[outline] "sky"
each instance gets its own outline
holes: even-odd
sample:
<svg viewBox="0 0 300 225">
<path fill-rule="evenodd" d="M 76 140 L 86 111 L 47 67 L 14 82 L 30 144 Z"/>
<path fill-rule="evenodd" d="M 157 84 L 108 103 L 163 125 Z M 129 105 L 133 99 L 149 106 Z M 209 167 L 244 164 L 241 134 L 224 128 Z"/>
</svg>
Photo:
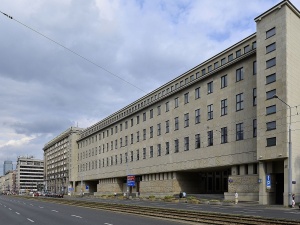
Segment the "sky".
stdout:
<svg viewBox="0 0 300 225">
<path fill-rule="evenodd" d="M 17 156 L 32 156 L 43 160 L 43 146 L 71 126 L 87 128 L 178 76 L 225 49 L 255 32 L 256 28 L 254 18 L 280 2 L 280 0 L 229 0 L 225 1 L 213 0 L 56 0 L 39 0 L 35 1 L 23 0 L 1 0 L 0 11 L 14 17 L 12 19 L 0 14 L 0 163 L 0 176 L 3 172 L 3 162 L 10 159 L 16 166 Z M 293 4 L 300 10 L 300 0 L 292 0 Z"/>
</svg>

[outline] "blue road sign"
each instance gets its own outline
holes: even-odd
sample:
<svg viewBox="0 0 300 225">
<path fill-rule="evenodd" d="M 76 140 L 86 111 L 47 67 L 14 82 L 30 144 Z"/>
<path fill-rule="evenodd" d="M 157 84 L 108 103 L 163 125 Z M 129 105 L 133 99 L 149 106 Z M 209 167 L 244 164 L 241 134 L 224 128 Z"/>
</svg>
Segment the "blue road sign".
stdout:
<svg viewBox="0 0 300 225">
<path fill-rule="evenodd" d="M 271 175 L 267 175 L 266 178 L 266 187 L 267 189 L 271 189 Z"/>
</svg>

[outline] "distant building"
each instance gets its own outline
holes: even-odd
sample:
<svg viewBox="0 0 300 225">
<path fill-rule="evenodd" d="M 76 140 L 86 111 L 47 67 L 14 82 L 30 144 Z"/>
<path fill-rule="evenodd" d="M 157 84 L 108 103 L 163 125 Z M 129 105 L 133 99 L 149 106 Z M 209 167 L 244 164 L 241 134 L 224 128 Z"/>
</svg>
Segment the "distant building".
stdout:
<svg viewBox="0 0 300 225">
<path fill-rule="evenodd" d="M 5 175 L 8 171 L 12 171 L 13 169 L 13 165 L 12 161 L 4 161 L 3 170 L 3 175 Z"/>
<path fill-rule="evenodd" d="M 17 161 L 16 176 L 16 191 L 20 194 L 24 194 L 26 193 L 38 191 L 38 189 L 42 190 L 44 185 L 44 181 L 43 177 L 44 171 L 44 164 L 43 160 L 38 159 L 34 159 L 33 156 L 28 157 L 24 157 L 20 156 Z"/>
<path fill-rule="evenodd" d="M 76 141 L 79 137 L 79 135 L 83 130 L 83 128 L 71 127 L 65 131 L 46 144 L 43 149 L 44 151 L 44 162 L 45 168 L 44 172 L 45 184 L 45 189 L 52 192 L 58 193 L 62 193 L 66 194 L 72 191 L 72 184 L 69 189 L 68 184 L 74 182 L 78 176 L 77 171 L 77 156 L 78 146 Z"/>
</svg>

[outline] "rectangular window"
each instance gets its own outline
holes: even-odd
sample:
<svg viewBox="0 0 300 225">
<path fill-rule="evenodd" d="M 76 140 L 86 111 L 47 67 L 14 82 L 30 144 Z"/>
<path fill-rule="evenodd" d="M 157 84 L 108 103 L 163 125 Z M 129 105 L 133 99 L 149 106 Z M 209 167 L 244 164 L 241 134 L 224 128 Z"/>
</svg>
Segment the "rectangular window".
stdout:
<svg viewBox="0 0 300 225">
<path fill-rule="evenodd" d="M 157 106 L 157 115 L 160 115 L 161 113 L 161 106 Z"/>
<path fill-rule="evenodd" d="M 221 77 L 221 89 L 227 87 L 227 75 L 225 75 Z"/>
<path fill-rule="evenodd" d="M 266 77 L 266 84 L 268 84 L 272 83 L 276 81 L 276 73 L 269 75 Z"/>
<path fill-rule="evenodd" d="M 185 78 L 185 84 L 188 84 L 189 80 L 189 78 Z"/>
<path fill-rule="evenodd" d="M 175 150 L 174 148 L 175 152 L 175 153 L 179 152 L 179 140 L 177 139 L 174 140 L 174 144 Z"/>
<path fill-rule="evenodd" d="M 208 72 L 211 72 L 212 70 L 212 65 L 209 65 L 208 68 Z"/>
<path fill-rule="evenodd" d="M 133 134 L 131 134 L 131 144 L 133 144 Z"/>
<path fill-rule="evenodd" d="M 128 138 L 129 137 L 125 136 L 125 146 L 129 145 L 128 144 Z"/>
<path fill-rule="evenodd" d="M 139 150 L 136 150 L 136 159 L 138 162 L 139 158 Z"/>
<path fill-rule="evenodd" d="M 157 136 L 160 136 L 161 134 L 161 124 L 159 124 L 161 123 L 157 124 Z"/>
<path fill-rule="evenodd" d="M 246 53 L 250 51 L 250 46 L 248 45 L 244 47 L 244 53 Z"/>
<path fill-rule="evenodd" d="M 227 127 L 223 127 L 222 129 L 221 127 L 221 143 L 224 144 L 222 143 L 227 143 Z"/>
<path fill-rule="evenodd" d="M 129 121 L 131 121 L 131 128 L 133 125 L 133 118 Z"/>
<path fill-rule="evenodd" d="M 196 72 L 196 78 L 197 80 L 200 76 L 200 73 L 198 72 Z"/>
<path fill-rule="evenodd" d="M 189 149 L 189 137 L 184 137 L 184 151 L 188 151 Z"/>
<path fill-rule="evenodd" d="M 267 101 L 268 99 L 272 99 L 274 96 L 275 94 L 276 96 L 276 89 L 273 89 L 273 90 L 266 92 L 266 97 Z"/>
<path fill-rule="evenodd" d="M 133 151 L 131 151 L 130 154 L 130 160 L 132 163 L 133 159 Z"/>
<path fill-rule="evenodd" d="M 238 69 L 236 71 L 236 82 L 243 80 L 243 67 L 242 67 Z"/>
<path fill-rule="evenodd" d="M 253 63 L 253 75 L 256 75 L 257 73 L 257 63 L 255 60 Z"/>
<path fill-rule="evenodd" d="M 201 73 L 202 71 L 202 75 L 205 75 L 206 74 L 206 70 L 204 69 L 202 69 Z"/>
<path fill-rule="evenodd" d="M 189 113 L 185 114 L 184 115 L 184 127 L 189 127 Z"/>
<path fill-rule="evenodd" d="M 239 51 L 236 51 L 236 58 L 240 57 L 241 55 L 241 50 L 237 50 Z"/>
<path fill-rule="evenodd" d="M 267 46 L 266 47 L 266 54 L 267 54 L 275 50 L 276 50 L 276 43 L 275 42 Z"/>
<path fill-rule="evenodd" d="M 128 129 L 128 121 L 125 121 L 125 129 Z"/>
<path fill-rule="evenodd" d="M 276 146 L 276 137 L 271 137 L 273 138 L 268 138 L 266 139 L 267 143 L 267 147 L 274 146 Z"/>
<path fill-rule="evenodd" d="M 207 84 L 207 92 L 208 94 L 213 93 L 213 81 L 212 81 L 208 83 Z"/>
<path fill-rule="evenodd" d="M 166 111 L 167 113 L 169 110 L 169 102 L 167 102 L 165 103 Z"/>
<path fill-rule="evenodd" d="M 146 121 L 146 112 L 144 112 L 143 115 L 143 121 Z"/>
<path fill-rule="evenodd" d="M 120 131 L 122 131 L 122 124 L 120 124 Z"/>
<path fill-rule="evenodd" d="M 174 117 L 175 123 L 175 130 L 178 130 L 179 128 L 179 120 L 177 116 L 175 119 Z"/>
<path fill-rule="evenodd" d="M 244 110 L 243 109 L 244 105 L 243 100 L 243 93 L 239 93 L 241 94 L 236 95 L 236 111 Z"/>
<path fill-rule="evenodd" d="M 276 105 L 271 105 L 273 106 L 266 107 L 266 113 L 267 115 L 276 113 Z"/>
<path fill-rule="evenodd" d="M 139 142 L 139 131 L 137 131 L 137 142 Z"/>
<path fill-rule="evenodd" d="M 166 155 L 170 154 L 169 153 L 169 146 L 170 148 L 169 143 L 170 142 L 166 142 Z"/>
<path fill-rule="evenodd" d="M 255 119 L 253 119 L 253 137 L 257 137 L 257 120 Z"/>
<path fill-rule="evenodd" d="M 199 99 L 200 97 L 200 87 L 199 87 L 195 89 L 195 99 Z"/>
<path fill-rule="evenodd" d="M 222 58 L 221 61 L 221 66 L 225 64 L 226 63 L 226 59 L 224 58 Z"/>
<path fill-rule="evenodd" d="M 153 158 L 153 146 L 150 146 L 150 156 L 149 154 L 150 158 Z"/>
<path fill-rule="evenodd" d="M 175 105 L 174 103 L 176 109 L 179 105 L 179 98 L 177 96 L 174 100 Z"/>
<path fill-rule="evenodd" d="M 184 104 L 190 103 L 189 102 L 189 93 L 185 93 L 184 96 Z"/>
<path fill-rule="evenodd" d="M 213 146 L 213 131 L 212 130 L 207 132 L 208 138 L 208 146 Z"/>
<path fill-rule="evenodd" d="M 157 156 L 161 156 L 161 144 L 157 144 Z"/>
<path fill-rule="evenodd" d="M 276 121 L 270 121 L 272 122 L 267 122 L 266 125 L 267 132 L 268 131 L 276 129 Z"/>
<path fill-rule="evenodd" d="M 227 115 L 227 99 L 223 99 L 222 101 L 221 99 L 221 116 Z"/>
<path fill-rule="evenodd" d="M 166 123 L 166 133 L 169 133 L 169 120 L 167 120 Z"/>
<path fill-rule="evenodd" d="M 228 57 L 228 62 L 232 61 L 233 59 L 233 54 L 230 54 Z"/>
<path fill-rule="evenodd" d="M 236 140 L 238 141 L 239 140 L 243 140 L 244 139 L 243 134 L 243 123 L 238 123 L 240 124 L 236 124 Z"/>
<path fill-rule="evenodd" d="M 266 61 L 266 69 L 270 68 L 276 65 L 276 57 L 275 57 L 271 59 Z"/>
<path fill-rule="evenodd" d="M 196 109 L 195 112 L 195 124 L 201 123 L 200 122 L 200 109 Z"/>
<path fill-rule="evenodd" d="M 218 68 L 219 67 L 219 63 L 217 62 L 215 62 L 214 65 L 214 69 Z"/>
<path fill-rule="evenodd" d="M 266 39 L 267 39 L 275 35 L 276 33 L 276 29 L 274 26 L 273 28 L 267 31 L 266 32 Z"/>
<path fill-rule="evenodd" d="M 255 41 L 253 42 L 252 43 L 252 49 L 256 49 L 256 41 Z"/>
<path fill-rule="evenodd" d="M 146 140 L 146 129 L 143 129 L 143 140 Z"/>
<path fill-rule="evenodd" d="M 257 104 L 257 89 L 255 88 L 253 88 L 253 106 L 256 106 Z"/>
<path fill-rule="evenodd" d="M 200 147 L 200 142 L 201 144 L 200 139 L 200 134 L 196 134 L 195 137 L 195 149 L 201 148 Z"/>
<path fill-rule="evenodd" d="M 207 107 L 208 116 L 208 120 L 214 119 L 213 118 L 213 104 L 209 105 Z"/>
<path fill-rule="evenodd" d="M 151 126 L 150 129 L 150 138 L 153 138 L 153 126 Z"/>
<path fill-rule="evenodd" d="M 143 159 L 146 159 L 146 148 L 143 148 Z"/>
<path fill-rule="evenodd" d="M 137 124 L 139 124 L 139 118 L 141 117 L 137 116 L 136 119 Z"/>
<path fill-rule="evenodd" d="M 150 109 L 150 119 L 153 118 L 153 109 Z"/>
</svg>

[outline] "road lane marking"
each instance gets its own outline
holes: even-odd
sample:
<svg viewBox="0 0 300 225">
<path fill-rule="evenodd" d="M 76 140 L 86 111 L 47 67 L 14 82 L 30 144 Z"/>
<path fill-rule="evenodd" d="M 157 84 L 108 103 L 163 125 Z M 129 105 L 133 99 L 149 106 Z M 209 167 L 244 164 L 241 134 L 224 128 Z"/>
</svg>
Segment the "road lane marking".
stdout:
<svg viewBox="0 0 300 225">
<path fill-rule="evenodd" d="M 59 211 L 54 210 L 50 210 L 57 213 Z"/>
<path fill-rule="evenodd" d="M 39 208 L 45 208 L 40 206 L 39 206 Z"/>
<path fill-rule="evenodd" d="M 18 212 L 14 212 L 19 215 L 21 214 Z"/>
<path fill-rule="evenodd" d="M 33 223 L 34 221 L 28 218 L 27 219 L 27 220 Z"/>
<path fill-rule="evenodd" d="M 10 207 L 9 210 L 12 210 Z"/>
<path fill-rule="evenodd" d="M 80 216 L 74 215 L 70 215 L 77 218 L 83 218 Z"/>
<path fill-rule="evenodd" d="M 104 223 L 104 224 L 109 225 L 114 225 L 109 223 Z"/>
</svg>

